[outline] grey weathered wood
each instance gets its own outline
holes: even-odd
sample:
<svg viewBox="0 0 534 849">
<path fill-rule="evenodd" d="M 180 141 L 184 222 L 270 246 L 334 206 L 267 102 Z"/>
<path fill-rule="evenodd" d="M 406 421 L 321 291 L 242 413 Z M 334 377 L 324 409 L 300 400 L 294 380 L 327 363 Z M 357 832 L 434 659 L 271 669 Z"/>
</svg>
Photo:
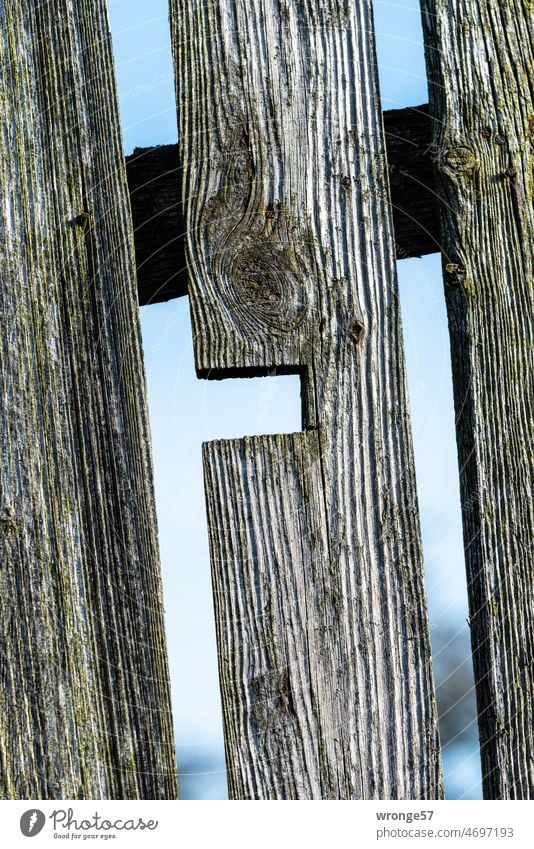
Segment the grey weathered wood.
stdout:
<svg viewBox="0 0 534 849">
<path fill-rule="evenodd" d="M 187 208 L 188 255 L 196 364 L 200 376 L 215 377 L 294 370 L 302 373 L 305 433 L 208 443 L 204 455 L 230 794 L 236 798 L 440 798 L 440 761 L 404 370 L 382 124 L 377 93 L 371 11 L 368 2 L 278 2 L 274 0 L 172 0 L 171 11 Z"/>
<path fill-rule="evenodd" d="M 0 409 L 0 798 L 170 798 L 177 790 L 145 387 L 141 354 L 130 214 L 114 84 L 111 46 L 104 0 L 53 0 L 41 3 L 0 0 L 0 358 L 2 403 Z"/>
<path fill-rule="evenodd" d="M 435 134 L 434 148 L 442 207 L 442 233 L 445 286 L 450 328 L 471 629 L 478 702 L 484 791 L 486 798 L 534 799 L 534 709 L 533 476 L 531 434 L 533 415 L 533 321 L 532 298 L 534 243 L 533 181 L 534 110 L 533 95 L 532 3 L 515 0 L 440 0 L 423 0 L 423 16 Z"/>
<path fill-rule="evenodd" d="M 185 255 L 185 227 L 182 210 L 182 180 L 178 145 L 164 145 L 150 148 L 136 148 L 126 161 L 134 230 L 139 300 L 140 305 L 153 304 L 187 294 L 187 273 Z M 432 130 L 427 103 L 416 107 L 387 111 L 383 113 L 396 253 L 399 259 L 429 254 L 439 250 L 439 236 L 437 202 L 434 186 L 432 154 Z"/>
</svg>

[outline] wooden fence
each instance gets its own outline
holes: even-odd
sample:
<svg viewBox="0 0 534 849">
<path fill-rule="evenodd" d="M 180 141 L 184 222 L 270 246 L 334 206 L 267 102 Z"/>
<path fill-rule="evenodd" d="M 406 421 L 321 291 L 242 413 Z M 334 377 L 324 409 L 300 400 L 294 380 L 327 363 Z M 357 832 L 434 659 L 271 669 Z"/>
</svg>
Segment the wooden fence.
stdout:
<svg viewBox="0 0 534 849">
<path fill-rule="evenodd" d="M 395 269 L 395 259 L 442 250 L 451 342 L 469 600 L 485 797 L 534 798 L 532 514 L 532 462 L 527 429 L 532 419 L 532 193 L 534 125 L 528 3 L 523 0 L 422 0 L 431 106 L 380 114 L 371 6 L 366 0 L 170 0 L 181 146 L 138 150 L 125 166 L 122 156 L 110 41 L 103 0 L 0 0 L 0 178 L 2 441 L 0 489 L 1 606 L 0 705 L 0 797 L 5 798 L 175 798 L 177 790 L 144 379 L 135 293 L 134 245 L 128 200 L 129 181 L 140 304 L 190 294 L 197 373 L 206 379 L 293 372 L 302 376 L 303 428 L 299 433 L 208 443 L 204 459 L 229 786 L 232 798 L 441 798 L 441 767 Z"/>
</svg>

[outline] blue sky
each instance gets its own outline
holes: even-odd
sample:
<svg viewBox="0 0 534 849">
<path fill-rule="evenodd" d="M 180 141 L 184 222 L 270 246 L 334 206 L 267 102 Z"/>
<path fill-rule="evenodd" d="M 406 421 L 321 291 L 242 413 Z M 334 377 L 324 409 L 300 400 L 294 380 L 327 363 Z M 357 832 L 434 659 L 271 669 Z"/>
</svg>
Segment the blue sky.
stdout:
<svg viewBox="0 0 534 849">
<path fill-rule="evenodd" d="M 300 430 L 300 389 L 297 377 L 208 382 L 195 379 L 188 301 L 182 299 L 141 309 L 154 453 L 157 499 L 174 712 L 182 794 L 183 798 L 225 798 L 226 786 L 201 460 L 201 443 L 209 439 Z M 449 639 L 442 635 L 456 635 L 469 665 L 466 598 L 448 339 L 439 256 L 403 261 L 398 266 L 431 625 L 438 668 L 447 657 Z M 166 0 L 108 0 L 116 56 L 125 152 L 141 146 L 176 142 L 178 137 Z M 409 0 L 393 3 L 374 2 L 382 108 L 396 108 L 428 101 L 418 2 Z M 477 734 L 447 746 L 444 756 L 448 797 L 480 798 Z M 453 709 L 465 712 L 465 702 Z"/>
</svg>

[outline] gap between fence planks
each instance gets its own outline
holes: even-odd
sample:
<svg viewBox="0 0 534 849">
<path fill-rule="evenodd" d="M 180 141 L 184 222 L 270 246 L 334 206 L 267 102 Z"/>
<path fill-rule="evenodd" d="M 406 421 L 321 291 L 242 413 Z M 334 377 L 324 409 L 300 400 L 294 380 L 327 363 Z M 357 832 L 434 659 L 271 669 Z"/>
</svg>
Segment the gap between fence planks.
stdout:
<svg viewBox="0 0 534 849">
<path fill-rule="evenodd" d="M 442 796 L 440 758 L 410 433 L 381 115 L 379 111 L 370 3 L 276 1 L 272 0 L 170 0 L 184 174 L 193 333 L 197 372 L 208 377 L 281 368 L 303 374 L 306 432 L 210 443 L 203 449 L 230 794 L 233 798 L 434 799 Z"/>
<path fill-rule="evenodd" d="M 135 241 L 139 302 L 141 306 L 171 299 L 187 294 L 187 276 L 185 254 L 185 227 L 182 211 L 182 181 L 178 145 L 164 145 L 151 148 L 136 148 L 133 154 L 126 158 Z M 383 112 L 396 251 L 398 259 L 429 254 L 439 250 L 437 201 L 434 188 L 432 153 L 432 129 L 427 105 Z"/>
<path fill-rule="evenodd" d="M 533 180 L 534 166 L 534 132 L 532 3 L 521 0 L 423 0 L 423 19 L 434 132 L 433 144 L 438 191 L 443 201 L 441 209 L 444 276 L 450 332 L 473 657 L 477 691 L 484 794 L 487 799 L 534 799 L 534 543 L 532 431 L 534 391 L 533 320 L 534 242 Z"/>
<path fill-rule="evenodd" d="M 99 799 L 176 798 L 177 785 L 145 386 L 141 350 L 132 238 L 108 24 L 104 0 L 58 0 L 41 3 L 5 0 L 0 5 L 0 265 L 0 375 L 2 383 L 0 471 L 0 799 Z"/>
</svg>

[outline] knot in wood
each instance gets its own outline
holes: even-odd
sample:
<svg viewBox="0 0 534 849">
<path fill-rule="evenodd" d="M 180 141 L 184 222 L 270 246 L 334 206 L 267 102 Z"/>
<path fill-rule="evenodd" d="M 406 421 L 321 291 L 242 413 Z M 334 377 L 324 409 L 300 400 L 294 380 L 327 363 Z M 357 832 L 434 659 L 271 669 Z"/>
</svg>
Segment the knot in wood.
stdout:
<svg viewBox="0 0 534 849">
<path fill-rule="evenodd" d="M 445 151 L 444 161 L 444 165 L 446 169 L 458 174 L 467 174 L 471 173 L 477 169 L 479 164 L 478 160 L 474 152 L 467 146 L 461 145 L 449 148 Z"/>
<path fill-rule="evenodd" d="M 307 298 L 305 285 L 294 252 L 287 246 L 283 247 L 273 244 L 273 240 L 259 235 L 250 246 L 238 252 L 233 258 L 230 275 L 231 296 L 243 330 L 257 334 L 258 329 L 276 334 L 285 334 L 294 330 L 302 323 L 307 311 Z"/>
</svg>

